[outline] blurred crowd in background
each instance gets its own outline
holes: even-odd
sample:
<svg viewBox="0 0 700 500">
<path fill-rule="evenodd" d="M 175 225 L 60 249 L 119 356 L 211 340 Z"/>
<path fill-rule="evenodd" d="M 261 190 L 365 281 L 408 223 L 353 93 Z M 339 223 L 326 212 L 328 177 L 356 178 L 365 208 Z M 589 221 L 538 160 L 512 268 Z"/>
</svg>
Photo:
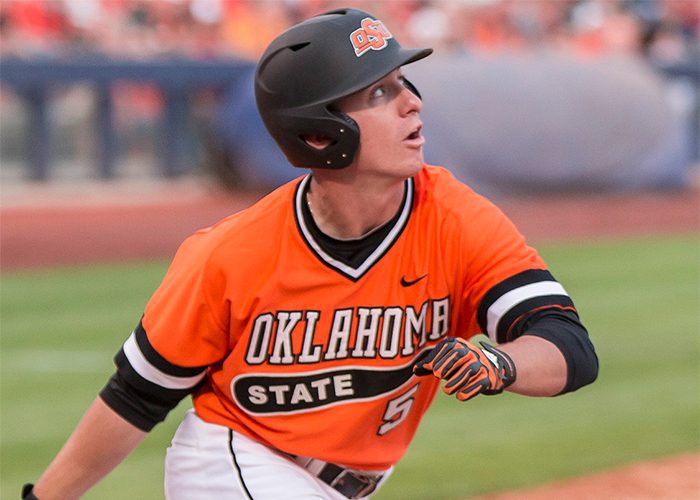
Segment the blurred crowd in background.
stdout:
<svg viewBox="0 0 700 500">
<path fill-rule="evenodd" d="M 184 56 L 202 59 L 234 55 L 256 59 L 272 38 L 286 27 L 311 15 L 349 4 L 363 8 L 382 18 L 391 19 L 393 33 L 406 45 L 429 45 L 441 50 L 492 53 L 543 48 L 568 51 L 582 57 L 594 57 L 612 53 L 635 53 L 665 65 L 688 63 L 697 57 L 699 16 L 698 2 L 691 0 L 373 0 L 346 2 L 335 0 L 3 0 L 0 4 L 0 54 L 22 57 L 72 57 L 78 54 L 98 53 L 117 58 L 142 58 Z"/>
<path fill-rule="evenodd" d="M 360 1 L 315 0 L 0 0 L 0 57 L 31 60 L 94 57 L 127 60 L 177 59 L 216 60 L 232 57 L 255 61 L 269 42 L 287 26 L 315 14 L 343 6 L 362 8 L 387 21 L 393 33 L 404 46 L 432 46 L 441 54 L 455 54 L 497 58 L 507 54 L 560 53 L 574 59 L 593 61 L 619 55 L 640 61 L 670 81 L 679 76 L 697 84 L 699 53 L 700 1 L 690 0 L 373 0 Z M 149 137 L 148 128 L 162 111 L 162 101 L 157 88 L 142 85 L 121 85 L 115 88 L 114 96 L 125 155 L 137 154 Z M 3 88 L 0 92 L 0 112 L 10 117 L 2 122 L 6 133 L 2 143 L 4 161 L 22 153 L 16 144 L 12 118 L 21 117 L 21 104 Z M 90 114 L 89 95 L 84 88 L 63 89 L 64 117 Z M 691 91 L 684 106 L 694 106 L 697 119 L 698 92 Z M 693 159 L 698 160 L 696 141 Z"/>
</svg>

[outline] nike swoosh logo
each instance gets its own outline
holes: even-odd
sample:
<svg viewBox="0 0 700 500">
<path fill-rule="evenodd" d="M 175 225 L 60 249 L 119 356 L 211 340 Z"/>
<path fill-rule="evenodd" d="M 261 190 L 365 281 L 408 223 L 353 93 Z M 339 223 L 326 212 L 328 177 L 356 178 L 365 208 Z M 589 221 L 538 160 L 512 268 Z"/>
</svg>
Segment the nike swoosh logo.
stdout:
<svg viewBox="0 0 700 500">
<path fill-rule="evenodd" d="M 427 277 L 427 274 L 426 274 L 416 278 L 418 279 L 407 281 L 404 276 L 401 279 L 401 286 L 405 287 L 409 287 L 415 284 L 420 281 L 426 277 Z"/>
</svg>

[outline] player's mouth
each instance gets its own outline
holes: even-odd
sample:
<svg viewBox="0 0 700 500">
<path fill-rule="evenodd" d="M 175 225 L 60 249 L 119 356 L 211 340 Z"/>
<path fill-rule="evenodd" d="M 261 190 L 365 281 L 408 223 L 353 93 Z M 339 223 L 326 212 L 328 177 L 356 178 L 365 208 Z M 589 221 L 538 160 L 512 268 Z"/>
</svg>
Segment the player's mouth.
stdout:
<svg viewBox="0 0 700 500">
<path fill-rule="evenodd" d="M 407 144 L 408 146 L 413 147 L 421 147 L 425 143 L 425 139 L 421 133 L 422 128 L 422 124 L 420 124 L 415 128 L 404 138 L 403 142 Z"/>
</svg>

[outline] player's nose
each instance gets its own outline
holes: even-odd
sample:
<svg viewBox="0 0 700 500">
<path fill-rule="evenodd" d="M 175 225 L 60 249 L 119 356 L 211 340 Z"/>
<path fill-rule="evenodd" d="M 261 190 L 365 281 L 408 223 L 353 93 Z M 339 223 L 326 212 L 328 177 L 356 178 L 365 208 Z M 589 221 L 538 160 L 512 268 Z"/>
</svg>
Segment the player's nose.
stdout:
<svg viewBox="0 0 700 500">
<path fill-rule="evenodd" d="M 412 91 L 408 88 L 403 88 L 399 96 L 400 105 L 400 111 L 402 116 L 420 112 L 422 109 L 422 100 Z"/>
</svg>

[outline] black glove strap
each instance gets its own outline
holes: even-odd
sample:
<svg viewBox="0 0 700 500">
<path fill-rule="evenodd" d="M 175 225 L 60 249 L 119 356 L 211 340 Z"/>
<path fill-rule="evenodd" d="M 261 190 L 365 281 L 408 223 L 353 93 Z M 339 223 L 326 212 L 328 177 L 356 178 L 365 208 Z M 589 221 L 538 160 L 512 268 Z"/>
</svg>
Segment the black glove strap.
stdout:
<svg viewBox="0 0 700 500">
<path fill-rule="evenodd" d="M 33 490 L 34 485 L 32 483 L 28 483 L 23 486 L 22 491 L 22 500 L 38 500 L 38 498 L 34 495 Z"/>
</svg>

